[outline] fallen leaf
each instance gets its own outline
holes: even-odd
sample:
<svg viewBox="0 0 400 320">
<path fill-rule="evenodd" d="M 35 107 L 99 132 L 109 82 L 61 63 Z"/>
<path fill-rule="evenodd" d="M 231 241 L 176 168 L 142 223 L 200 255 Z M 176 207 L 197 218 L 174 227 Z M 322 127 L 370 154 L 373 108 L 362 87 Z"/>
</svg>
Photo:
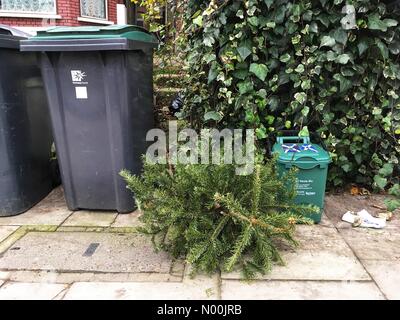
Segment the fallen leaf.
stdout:
<svg viewBox="0 0 400 320">
<path fill-rule="evenodd" d="M 356 186 L 352 186 L 352 187 L 350 191 L 351 195 L 352 195 L 354 196 L 359 194 L 359 188 Z"/>
</svg>

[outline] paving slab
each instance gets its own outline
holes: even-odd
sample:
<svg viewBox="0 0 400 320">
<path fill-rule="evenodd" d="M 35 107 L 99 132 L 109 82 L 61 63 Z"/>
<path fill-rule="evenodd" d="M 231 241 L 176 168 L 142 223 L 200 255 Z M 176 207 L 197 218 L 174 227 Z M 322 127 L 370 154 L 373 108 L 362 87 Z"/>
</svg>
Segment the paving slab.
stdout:
<svg viewBox="0 0 400 320">
<path fill-rule="evenodd" d="M 128 214 L 119 214 L 115 220 L 115 222 L 110 226 L 119 228 L 122 227 L 136 227 L 140 225 L 139 217 L 143 214 L 139 211 L 135 211 L 135 212 Z"/>
<path fill-rule="evenodd" d="M 0 271 L 0 280 L 7 280 L 9 277 L 10 273 L 8 272 Z"/>
<path fill-rule="evenodd" d="M 248 283 L 236 280 L 223 280 L 221 289 L 222 295 L 222 299 L 227 300 L 319 300 L 381 300 L 385 298 L 373 282 L 356 282 L 320 281 L 257 281 L 252 283 Z"/>
<path fill-rule="evenodd" d="M 0 226 L 0 242 L 1 242 L 7 238 L 9 236 L 16 230 L 20 227 L 16 226 Z"/>
<path fill-rule="evenodd" d="M 60 284 L 34 283 L 20 283 L 8 282 L 0 288 L 0 300 L 50 300 L 54 298 L 62 291 L 66 288 L 66 285 Z"/>
<path fill-rule="evenodd" d="M 50 233 L 40 232 L 30 232 L 15 243 L 0 258 L 0 270 L 50 270 L 74 272 L 90 272 L 119 273 L 123 272 L 136 273 L 169 273 L 172 266 L 172 260 L 165 252 L 155 253 L 149 238 L 139 234 L 98 233 L 54 232 Z"/>
<path fill-rule="evenodd" d="M 363 260 L 362 262 L 365 267 L 371 275 L 381 290 L 385 295 L 388 299 L 395 300 L 400 300 L 400 262 L 398 261 L 367 260 Z"/>
<path fill-rule="evenodd" d="M 286 264 L 285 266 L 281 266 L 277 265 L 273 267 L 272 271 L 264 276 L 260 276 L 260 279 L 291 280 L 370 280 L 369 276 L 349 247 L 334 228 L 331 228 L 315 225 L 313 226 L 298 226 L 296 232 L 296 238 L 299 242 L 299 247 L 295 249 L 287 247 L 282 247 L 281 254 Z M 222 279 L 241 279 L 240 272 L 222 273 Z"/>
<path fill-rule="evenodd" d="M 118 214 L 114 212 L 108 212 L 86 211 L 76 211 L 61 225 L 64 227 L 107 227 L 111 225 L 115 220 Z"/>
<path fill-rule="evenodd" d="M 200 281 L 195 279 L 191 281 L 185 281 L 180 283 L 164 282 L 151 282 L 129 283 L 93 283 L 95 282 L 74 283 L 65 295 L 64 299 L 69 300 L 85 300 L 89 299 L 96 300 L 211 300 L 216 299 L 217 285 L 217 281 L 213 281 L 214 279 L 209 277 L 207 281 Z"/>
<path fill-rule="evenodd" d="M 333 228 L 335 227 L 331 220 L 329 218 L 325 213 L 324 215 L 323 213 L 322 218 L 319 224 L 317 225 L 325 227 Z"/>
<path fill-rule="evenodd" d="M 396 231 L 383 229 L 381 230 L 361 228 L 355 228 L 351 229 L 339 229 L 340 233 L 349 245 L 354 251 L 358 258 L 364 260 L 395 260 L 400 261 L 400 233 Z"/>
<path fill-rule="evenodd" d="M 44 200 L 34 207 L 25 213 L 17 216 L 9 217 L 0 217 L 0 225 L 12 225 L 16 226 L 27 225 L 60 225 L 72 212 L 67 208 L 62 188 L 60 187 L 51 192 Z"/>
</svg>

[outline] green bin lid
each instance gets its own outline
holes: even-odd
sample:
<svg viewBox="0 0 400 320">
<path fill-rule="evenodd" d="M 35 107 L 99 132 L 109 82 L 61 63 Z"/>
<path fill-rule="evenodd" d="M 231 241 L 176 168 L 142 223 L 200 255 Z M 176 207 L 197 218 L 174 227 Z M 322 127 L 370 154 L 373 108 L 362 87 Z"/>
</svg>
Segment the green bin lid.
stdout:
<svg viewBox="0 0 400 320">
<path fill-rule="evenodd" d="M 294 162 L 308 162 L 329 163 L 331 160 L 329 153 L 325 150 L 318 144 L 296 143 L 286 143 L 284 144 L 275 144 L 273 148 L 273 153 L 279 153 L 278 161 L 287 163 Z"/>
<path fill-rule="evenodd" d="M 112 25 L 110 26 L 91 26 L 69 27 L 55 27 L 42 31 L 38 31 L 36 36 L 30 38 L 31 41 L 54 40 L 90 39 L 114 39 L 118 38 L 120 39 L 124 38 L 130 40 L 152 43 L 154 44 L 158 43 L 157 39 L 145 29 L 139 26 L 127 25 Z"/>
</svg>

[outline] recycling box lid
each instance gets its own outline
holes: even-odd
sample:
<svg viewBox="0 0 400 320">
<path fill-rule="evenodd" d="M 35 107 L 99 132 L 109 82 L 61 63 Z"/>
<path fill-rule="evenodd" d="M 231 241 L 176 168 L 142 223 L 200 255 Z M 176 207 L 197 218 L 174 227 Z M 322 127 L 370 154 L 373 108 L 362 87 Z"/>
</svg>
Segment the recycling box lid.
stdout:
<svg viewBox="0 0 400 320">
<path fill-rule="evenodd" d="M 309 164 L 313 166 L 317 164 L 325 165 L 331 162 L 331 158 L 328 152 L 320 145 L 311 143 L 308 137 L 305 139 L 297 137 L 282 137 L 278 138 L 278 142 L 273 146 L 272 152 L 278 154 L 278 162 L 288 164 L 298 164 L 305 165 Z"/>
<path fill-rule="evenodd" d="M 30 35 L 7 25 L 0 24 L 0 48 L 17 49 L 19 49 L 20 45 L 20 40 L 27 39 Z"/>
<path fill-rule="evenodd" d="M 28 40 L 22 41 L 21 46 L 21 51 L 91 51 L 114 50 L 142 50 L 157 47 L 158 43 L 157 39 L 152 34 L 142 27 L 130 25 L 112 25 L 110 26 L 91 26 L 69 27 L 54 27 L 43 31 L 39 31 L 36 36 L 32 37 Z"/>
</svg>

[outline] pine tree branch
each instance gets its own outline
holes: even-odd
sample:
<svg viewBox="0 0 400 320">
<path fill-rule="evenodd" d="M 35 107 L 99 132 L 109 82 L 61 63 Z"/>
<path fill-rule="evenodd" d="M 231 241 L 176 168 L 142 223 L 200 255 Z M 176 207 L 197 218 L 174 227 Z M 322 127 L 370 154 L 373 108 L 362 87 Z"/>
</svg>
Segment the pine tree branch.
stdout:
<svg viewBox="0 0 400 320">
<path fill-rule="evenodd" d="M 256 165 L 255 172 L 254 171 L 253 186 L 252 191 L 253 195 L 252 200 L 252 214 L 255 215 L 259 210 L 259 206 L 261 190 L 260 168 L 260 165 Z"/>
<path fill-rule="evenodd" d="M 229 258 L 226 264 L 226 269 L 229 273 L 233 268 L 244 251 L 249 244 L 250 244 L 252 236 L 253 227 L 250 223 L 244 230 L 237 241 L 236 241 L 232 256 Z"/>
<path fill-rule="evenodd" d="M 210 238 L 202 247 L 198 252 L 190 257 L 190 262 L 194 262 L 198 260 L 206 251 L 209 246 L 213 244 L 213 243 L 218 237 L 223 230 L 230 218 L 229 216 L 223 216 L 219 221 L 219 222 Z"/>
</svg>

